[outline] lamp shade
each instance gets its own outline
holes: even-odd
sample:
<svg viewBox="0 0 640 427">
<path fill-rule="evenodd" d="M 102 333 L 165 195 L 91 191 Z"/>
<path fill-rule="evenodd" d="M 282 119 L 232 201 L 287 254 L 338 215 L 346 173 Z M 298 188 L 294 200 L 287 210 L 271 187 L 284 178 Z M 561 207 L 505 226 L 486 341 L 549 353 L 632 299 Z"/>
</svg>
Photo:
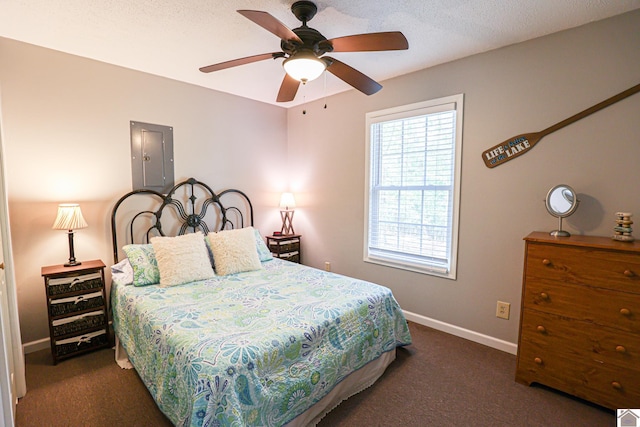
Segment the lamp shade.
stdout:
<svg viewBox="0 0 640 427">
<path fill-rule="evenodd" d="M 295 200 L 293 194 L 289 192 L 284 192 L 286 193 L 282 193 L 280 201 L 280 208 L 282 208 L 288 210 L 296 207 Z"/>
<path fill-rule="evenodd" d="M 312 53 L 301 52 L 287 59 L 283 62 L 283 66 L 287 74 L 294 79 L 305 83 L 314 80 L 320 76 L 326 70 L 326 64 L 323 60 L 319 59 Z"/>
<path fill-rule="evenodd" d="M 74 230 L 86 228 L 88 225 L 83 217 L 79 204 L 73 204 L 69 203 L 67 204 L 60 204 L 58 207 L 58 212 L 52 228 L 58 230 Z"/>
</svg>

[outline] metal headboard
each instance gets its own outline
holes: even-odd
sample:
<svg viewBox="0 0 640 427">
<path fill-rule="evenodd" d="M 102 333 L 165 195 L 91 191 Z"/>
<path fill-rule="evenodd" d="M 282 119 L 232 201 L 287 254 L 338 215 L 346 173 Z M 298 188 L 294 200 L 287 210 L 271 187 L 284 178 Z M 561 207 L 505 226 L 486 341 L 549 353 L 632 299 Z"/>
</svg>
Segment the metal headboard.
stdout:
<svg viewBox="0 0 640 427">
<path fill-rule="evenodd" d="M 125 244 L 138 243 L 148 243 L 150 238 L 156 235 L 165 236 L 167 225 L 163 228 L 162 218 L 164 213 L 166 221 L 170 211 L 175 216 L 168 218 L 174 226 L 179 226 L 176 235 L 182 235 L 188 232 L 202 231 L 205 235 L 209 232 L 248 226 L 253 226 L 253 208 L 250 200 L 246 194 L 239 190 L 229 189 L 216 194 L 208 185 L 193 178 L 190 178 L 174 186 L 165 196 L 153 190 L 141 189 L 132 191 L 124 195 L 116 202 L 111 215 L 111 228 L 114 262 L 118 263 L 118 251 L 120 247 L 118 241 L 118 231 L 116 222 L 118 210 L 124 202 L 136 196 L 145 196 L 153 203 L 159 204 L 158 210 L 146 209 L 133 214 L 128 223 L 128 237 Z M 226 195 L 238 195 L 239 199 L 246 206 L 224 206 L 220 200 Z M 214 221 L 210 221 L 211 227 L 205 220 L 210 208 L 214 210 Z M 136 242 L 134 237 L 143 234 L 143 242 Z M 245 225 L 245 216 L 248 216 L 249 223 Z M 136 233 L 137 228 L 142 228 L 141 232 Z M 142 221 L 147 221 L 146 225 Z"/>
</svg>

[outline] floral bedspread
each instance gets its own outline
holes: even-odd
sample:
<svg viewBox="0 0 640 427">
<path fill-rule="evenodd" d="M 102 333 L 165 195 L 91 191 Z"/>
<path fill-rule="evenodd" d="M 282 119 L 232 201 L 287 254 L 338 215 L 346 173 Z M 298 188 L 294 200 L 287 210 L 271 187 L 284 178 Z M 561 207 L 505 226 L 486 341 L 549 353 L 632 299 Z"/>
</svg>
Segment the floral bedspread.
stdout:
<svg viewBox="0 0 640 427">
<path fill-rule="evenodd" d="M 411 338 L 404 315 L 389 289 L 378 285 L 280 260 L 263 262 L 263 269 L 169 288 L 124 286 L 113 283 L 111 292 L 114 328 L 132 363 L 162 411 L 178 426 L 275 426 L 287 423 L 324 397 L 337 384 L 348 375 L 396 347 L 411 344 Z"/>
</svg>

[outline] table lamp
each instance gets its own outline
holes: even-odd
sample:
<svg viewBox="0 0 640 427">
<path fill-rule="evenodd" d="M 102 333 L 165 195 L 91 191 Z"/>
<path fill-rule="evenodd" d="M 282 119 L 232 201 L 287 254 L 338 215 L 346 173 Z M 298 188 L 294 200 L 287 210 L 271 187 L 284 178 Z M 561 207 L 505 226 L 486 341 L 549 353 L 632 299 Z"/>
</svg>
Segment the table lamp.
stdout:
<svg viewBox="0 0 640 427">
<path fill-rule="evenodd" d="M 281 232 L 282 235 L 290 235 L 295 234 L 292 223 L 294 212 L 295 211 L 291 208 L 295 208 L 295 200 L 293 194 L 288 192 L 286 192 L 281 194 L 280 205 L 281 211 L 280 211 L 282 220 L 283 222 Z"/>
<path fill-rule="evenodd" d="M 74 230 L 86 228 L 88 225 L 84 219 L 79 205 L 70 203 L 66 204 L 60 204 L 58 207 L 58 212 L 52 228 L 56 230 L 68 230 L 69 252 L 69 262 L 63 265 L 66 267 L 81 265 L 81 262 L 76 261 L 74 253 L 74 247 L 73 238 Z"/>
</svg>

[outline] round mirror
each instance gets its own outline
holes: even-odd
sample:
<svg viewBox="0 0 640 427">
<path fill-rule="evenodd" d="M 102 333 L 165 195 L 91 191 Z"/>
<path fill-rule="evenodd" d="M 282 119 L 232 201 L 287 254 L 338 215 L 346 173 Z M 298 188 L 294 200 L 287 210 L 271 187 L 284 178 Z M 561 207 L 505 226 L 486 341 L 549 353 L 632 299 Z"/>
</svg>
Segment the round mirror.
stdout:
<svg viewBox="0 0 640 427">
<path fill-rule="evenodd" d="M 577 208 L 579 201 L 574 190 L 570 186 L 563 184 L 552 187 L 549 191 L 546 198 L 546 207 L 549 213 L 555 217 L 559 217 L 559 226 L 558 230 L 554 230 L 549 234 L 556 236 L 570 236 L 570 233 L 562 230 L 562 219 L 574 213 Z"/>
</svg>

